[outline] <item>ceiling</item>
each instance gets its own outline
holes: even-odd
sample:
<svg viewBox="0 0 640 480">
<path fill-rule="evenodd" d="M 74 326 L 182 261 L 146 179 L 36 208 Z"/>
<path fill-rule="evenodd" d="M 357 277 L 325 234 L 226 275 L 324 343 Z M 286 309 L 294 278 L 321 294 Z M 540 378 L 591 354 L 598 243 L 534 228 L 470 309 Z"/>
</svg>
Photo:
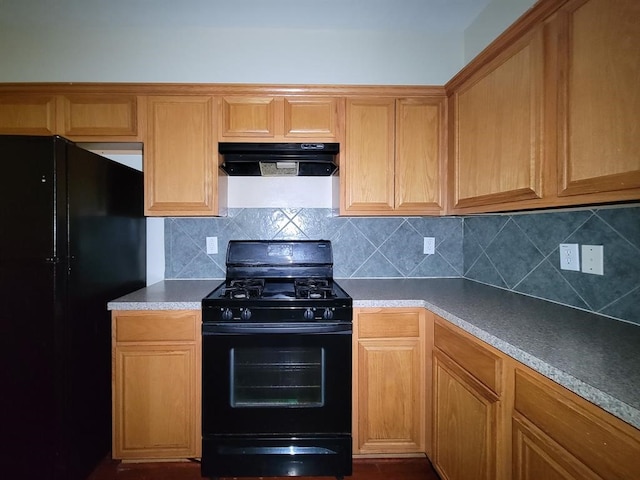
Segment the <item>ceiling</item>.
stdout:
<svg viewBox="0 0 640 480">
<path fill-rule="evenodd" d="M 463 31 L 492 0 L 140 0 L 0 0 L 0 25 L 39 25 L 44 26 L 77 25 L 101 27 L 155 27 L 250 28 L 277 28 L 323 30 L 402 30 Z"/>
</svg>

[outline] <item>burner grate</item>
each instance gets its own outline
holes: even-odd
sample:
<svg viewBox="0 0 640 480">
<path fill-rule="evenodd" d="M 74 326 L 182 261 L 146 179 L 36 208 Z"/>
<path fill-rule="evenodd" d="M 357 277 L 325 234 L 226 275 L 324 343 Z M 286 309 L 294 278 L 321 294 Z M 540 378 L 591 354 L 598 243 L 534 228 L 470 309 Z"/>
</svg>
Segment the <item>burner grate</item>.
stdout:
<svg viewBox="0 0 640 480">
<path fill-rule="evenodd" d="M 237 299 L 243 299 L 260 298 L 264 289 L 264 279 L 240 279 L 238 280 L 231 280 L 228 286 L 224 288 L 222 295 L 224 298 Z"/>
<path fill-rule="evenodd" d="M 331 283 L 328 279 L 321 279 L 312 278 L 308 279 L 295 279 L 295 290 L 296 298 L 309 299 L 326 299 L 335 297 Z"/>
</svg>

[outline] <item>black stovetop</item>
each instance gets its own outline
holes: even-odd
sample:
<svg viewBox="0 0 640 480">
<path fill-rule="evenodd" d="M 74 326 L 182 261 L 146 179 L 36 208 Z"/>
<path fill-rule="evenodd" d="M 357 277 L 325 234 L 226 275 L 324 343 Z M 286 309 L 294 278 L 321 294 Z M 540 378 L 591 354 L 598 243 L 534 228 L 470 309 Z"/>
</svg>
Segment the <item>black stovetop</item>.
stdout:
<svg viewBox="0 0 640 480">
<path fill-rule="evenodd" d="M 327 240 L 275 241 L 230 241 L 227 251 L 227 279 L 202 300 L 203 321 L 242 320 L 260 321 L 332 319 L 336 318 L 351 319 L 352 299 L 333 279 L 332 246 Z"/>
</svg>

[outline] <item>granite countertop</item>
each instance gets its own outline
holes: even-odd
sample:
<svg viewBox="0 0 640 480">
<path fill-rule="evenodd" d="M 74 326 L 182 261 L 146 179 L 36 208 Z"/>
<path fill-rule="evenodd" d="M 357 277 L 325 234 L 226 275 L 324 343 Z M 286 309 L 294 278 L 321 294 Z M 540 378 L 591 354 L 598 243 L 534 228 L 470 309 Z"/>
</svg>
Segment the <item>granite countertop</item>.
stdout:
<svg viewBox="0 0 640 480">
<path fill-rule="evenodd" d="M 338 283 L 352 296 L 354 307 L 425 307 L 482 340 L 632 425 L 640 429 L 640 326 L 620 321 L 463 279 L 337 279 Z M 165 280 L 117 299 L 108 304 L 109 310 L 140 310 L 201 309 L 201 299 L 214 289 L 223 279 L 211 280 Z"/>
</svg>

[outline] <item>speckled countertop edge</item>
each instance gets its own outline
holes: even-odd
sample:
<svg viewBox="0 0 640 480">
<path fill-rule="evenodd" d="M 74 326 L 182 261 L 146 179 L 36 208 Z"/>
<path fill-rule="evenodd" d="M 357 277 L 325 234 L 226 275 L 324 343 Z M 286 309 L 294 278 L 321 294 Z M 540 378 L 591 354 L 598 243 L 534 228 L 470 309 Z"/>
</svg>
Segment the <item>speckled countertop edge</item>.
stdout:
<svg viewBox="0 0 640 480">
<path fill-rule="evenodd" d="M 522 312 L 527 326 L 536 315 L 545 315 L 550 308 L 553 314 L 570 315 L 572 321 L 594 318 L 598 316 L 469 281 L 460 279 L 373 280 L 337 279 L 338 283 L 354 298 L 354 307 L 424 307 L 492 346 L 635 427 L 640 429 L 640 409 L 593 385 L 599 382 L 579 378 L 571 372 L 572 365 L 580 365 L 580 361 L 573 361 L 569 364 L 542 359 L 545 355 L 533 352 L 529 345 L 516 345 L 514 339 L 510 337 L 512 325 L 505 321 L 492 323 L 486 319 L 505 317 L 511 321 Z M 207 280 L 166 280 L 111 301 L 108 305 L 109 310 L 192 310 L 201 308 L 201 299 L 216 287 L 223 279 Z M 503 303 L 518 310 L 509 317 L 509 312 L 501 312 Z M 640 384 L 633 383 L 625 386 L 640 392 Z M 611 319 L 605 319 L 613 326 L 622 322 Z M 540 325 L 531 325 L 532 335 L 537 335 L 536 328 Z M 514 335 L 519 333 L 517 324 L 513 325 Z M 487 302 L 479 301 L 479 297 L 490 297 Z M 640 327 L 630 326 L 633 332 L 640 331 Z M 541 345 L 543 354 L 547 345 Z M 511 306 L 515 299 L 516 307 Z"/>
</svg>

